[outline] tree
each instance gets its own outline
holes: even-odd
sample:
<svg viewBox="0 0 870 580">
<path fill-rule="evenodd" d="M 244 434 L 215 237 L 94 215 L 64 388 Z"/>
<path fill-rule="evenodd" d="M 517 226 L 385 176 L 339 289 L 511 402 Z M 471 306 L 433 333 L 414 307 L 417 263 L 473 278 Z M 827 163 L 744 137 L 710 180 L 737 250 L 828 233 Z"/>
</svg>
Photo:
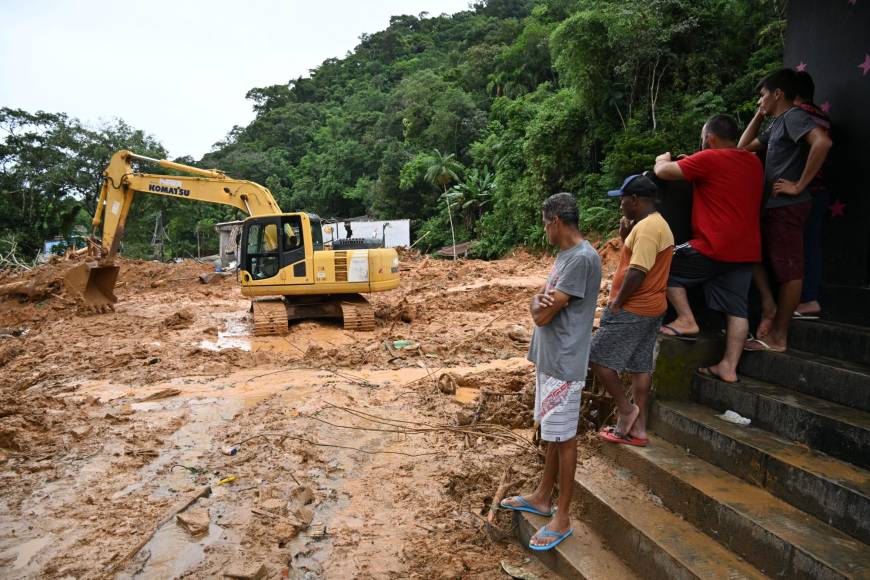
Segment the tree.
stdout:
<svg viewBox="0 0 870 580">
<path fill-rule="evenodd" d="M 494 176 L 488 168 L 482 171 L 474 167 L 468 174 L 464 182 L 457 185 L 447 193 L 463 211 L 466 229 L 472 236 L 477 232 L 477 223 L 485 209 L 490 204 L 495 186 Z"/>
<path fill-rule="evenodd" d="M 425 175 L 425 179 L 432 184 L 442 188 L 442 197 L 447 207 L 448 215 L 450 224 L 453 254 L 453 259 L 456 260 L 456 247 L 455 232 L 453 223 L 450 197 L 447 195 L 449 183 L 459 180 L 457 172 L 461 170 L 461 165 L 455 159 L 455 155 L 451 153 L 445 156 L 437 149 L 435 149 L 429 159 L 429 166 Z"/>
</svg>

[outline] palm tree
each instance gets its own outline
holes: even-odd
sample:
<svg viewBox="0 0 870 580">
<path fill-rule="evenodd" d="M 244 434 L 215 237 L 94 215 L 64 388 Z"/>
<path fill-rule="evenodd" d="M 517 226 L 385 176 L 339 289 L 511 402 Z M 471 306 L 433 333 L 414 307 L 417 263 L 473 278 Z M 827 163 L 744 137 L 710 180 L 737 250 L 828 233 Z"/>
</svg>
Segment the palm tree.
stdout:
<svg viewBox="0 0 870 580">
<path fill-rule="evenodd" d="M 456 260 L 456 246 L 455 235 L 452 217 L 451 201 L 448 195 L 447 196 L 449 183 L 460 180 L 457 173 L 461 168 L 461 164 L 455 159 L 455 155 L 452 153 L 445 156 L 438 149 L 434 149 L 429 161 L 429 167 L 425 175 L 426 181 L 442 189 L 442 198 L 444 198 L 447 207 L 450 226 L 453 251 L 453 259 Z"/>
<path fill-rule="evenodd" d="M 477 222 L 480 218 L 486 206 L 490 203 L 495 186 L 494 176 L 488 169 L 480 170 L 476 168 L 469 171 L 464 182 L 454 187 L 450 193 L 457 204 L 461 205 L 463 211 L 466 228 L 473 234 L 476 229 Z"/>
</svg>

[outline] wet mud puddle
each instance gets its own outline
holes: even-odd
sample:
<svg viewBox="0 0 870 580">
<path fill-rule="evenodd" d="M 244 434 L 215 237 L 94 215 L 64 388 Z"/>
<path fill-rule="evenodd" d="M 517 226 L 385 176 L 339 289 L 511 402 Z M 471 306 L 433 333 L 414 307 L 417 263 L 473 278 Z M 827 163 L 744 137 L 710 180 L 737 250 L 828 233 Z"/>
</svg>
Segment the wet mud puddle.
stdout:
<svg viewBox="0 0 870 580">
<path fill-rule="evenodd" d="M 217 340 L 203 340 L 199 343 L 199 347 L 205 350 L 214 351 L 219 351 L 229 349 L 238 349 L 244 351 L 251 351 L 250 322 L 250 317 L 246 309 L 242 311 L 223 313 L 216 313 L 214 317 L 223 321 L 225 329 L 218 331 Z"/>
<path fill-rule="evenodd" d="M 170 495 L 182 497 L 207 481 L 211 488 L 210 495 L 197 500 L 179 514 L 207 511 L 207 532 L 194 536 L 180 525 L 177 517 L 172 518 L 160 527 L 124 569 L 119 578 L 154 580 L 183 576 L 204 562 L 211 553 L 234 553 L 244 538 L 237 530 L 244 528 L 253 518 L 249 494 L 243 500 L 238 493 L 257 486 L 257 481 L 239 480 L 221 486 L 221 480 L 233 476 L 233 470 L 201 472 L 199 466 L 208 464 L 209 456 L 218 453 L 226 441 L 217 441 L 214 436 L 219 426 L 234 419 L 238 412 L 275 394 L 273 385 L 258 385 L 255 378 L 254 389 L 235 396 L 200 398 L 174 401 L 163 406 L 155 404 L 136 404 L 137 412 L 165 413 L 168 409 L 185 409 L 188 421 L 166 442 L 171 450 L 140 469 L 137 482 L 120 491 L 118 495 L 133 493 L 141 489 L 144 483 L 162 474 L 161 483 L 150 493 L 153 498 Z M 348 477 L 352 478 L 361 465 L 353 452 L 338 453 L 324 465 L 313 466 L 303 475 L 317 485 L 319 496 L 328 498 L 318 505 L 310 528 L 288 543 L 291 577 L 318 577 L 332 553 L 334 538 L 331 532 L 338 514 L 350 503 L 350 494 L 340 492 Z M 329 433 L 332 442 L 369 449 L 379 448 L 383 438 L 376 434 L 362 436 L 351 430 L 345 434 Z M 300 386 L 277 393 L 283 406 L 295 406 L 311 396 L 312 389 Z M 310 381 L 316 375 L 312 372 L 303 373 Z"/>
<path fill-rule="evenodd" d="M 159 421 L 166 414 L 181 414 L 186 417 L 185 423 L 169 437 L 164 448 L 168 449 L 139 470 L 134 482 L 117 492 L 112 499 L 118 499 L 141 490 L 145 486 L 159 482 L 149 495 L 152 499 L 187 495 L 199 485 L 195 480 L 197 475 L 207 477 L 215 484 L 224 474 L 206 471 L 203 466 L 208 464 L 208 455 L 213 454 L 217 445 L 213 438 L 216 427 L 233 418 L 246 404 L 245 398 L 208 398 L 178 398 L 165 403 L 135 403 L 132 408 L 138 413 L 146 413 L 154 421 Z M 232 543 L 239 539 L 219 525 L 210 522 L 206 533 L 200 536 L 193 536 L 179 525 L 175 516 L 156 531 L 148 542 L 136 555 L 118 578 L 160 579 L 177 577 L 203 561 L 207 547 L 222 541 Z M 203 502 L 210 502 L 211 498 L 197 500 L 181 513 L 203 508 Z M 219 514 L 212 513 L 212 520 Z"/>
</svg>

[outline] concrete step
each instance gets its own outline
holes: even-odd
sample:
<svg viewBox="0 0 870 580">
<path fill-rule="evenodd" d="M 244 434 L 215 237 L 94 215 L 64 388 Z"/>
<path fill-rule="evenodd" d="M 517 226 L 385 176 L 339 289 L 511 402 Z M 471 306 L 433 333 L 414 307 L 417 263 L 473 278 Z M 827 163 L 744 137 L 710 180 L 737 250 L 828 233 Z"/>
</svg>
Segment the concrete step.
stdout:
<svg viewBox="0 0 870 580">
<path fill-rule="evenodd" d="M 860 286 L 853 280 L 854 285 L 843 285 L 823 284 L 820 301 L 823 306 L 825 318 L 846 323 L 870 327 L 870 289 L 866 285 Z"/>
<path fill-rule="evenodd" d="M 866 543 L 870 543 L 870 472 L 751 426 L 743 427 L 723 420 L 716 416 L 719 412 L 705 406 L 689 402 L 666 401 L 654 403 L 653 412 L 653 424 L 655 433 L 682 449 L 747 481 L 763 488 L 776 497 Z"/>
<path fill-rule="evenodd" d="M 769 352 L 747 352 L 742 356 L 738 369 L 739 374 L 788 387 L 796 391 L 865 411 L 870 411 L 870 367 L 851 361 L 845 361 L 792 349 L 783 353 Z"/>
<path fill-rule="evenodd" d="M 575 474 L 575 497 L 582 505 L 584 519 L 618 556 L 641 577 L 650 580 L 677 580 L 723 578 L 732 580 L 767 577 L 761 572 L 666 508 L 625 470 L 621 470 L 602 456 L 593 456 L 582 461 Z"/>
<path fill-rule="evenodd" d="M 641 578 L 633 573 L 614 553 L 607 549 L 597 534 L 580 518 L 573 518 L 574 533 L 554 549 L 546 552 L 529 552 L 537 557 L 552 570 L 564 578 L 574 578 L 584 580 L 613 580 L 618 579 L 633 580 Z M 527 546 L 530 539 L 550 519 L 523 512 L 514 512 L 513 519 L 519 541 L 522 545 Z"/>
<path fill-rule="evenodd" d="M 720 411 L 732 410 L 751 419 L 754 426 L 768 431 L 863 468 L 870 468 L 870 413 L 854 409 L 758 380 L 742 376 L 738 384 L 729 384 L 707 377 L 696 375 L 693 380 L 694 397 L 696 401 Z"/>
<path fill-rule="evenodd" d="M 870 328 L 821 320 L 794 320 L 790 328 L 789 335 L 789 346 L 801 351 L 813 353 L 836 359 L 850 361 L 865 365 L 870 365 Z"/>
<path fill-rule="evenodd" d="M 870 574 L 870 546 L 835 529 L 773 496 L 764 490 L 748 483 L 655 436 L 647 448 L 608 444 L 603 446 L 604 452 L 624 467 L 631 470 L 635 477 L 660 498 L 664 504 L 701 530 L 769 576 L 793 579 L 846 578 L 867 578 Z"/>
</svg>

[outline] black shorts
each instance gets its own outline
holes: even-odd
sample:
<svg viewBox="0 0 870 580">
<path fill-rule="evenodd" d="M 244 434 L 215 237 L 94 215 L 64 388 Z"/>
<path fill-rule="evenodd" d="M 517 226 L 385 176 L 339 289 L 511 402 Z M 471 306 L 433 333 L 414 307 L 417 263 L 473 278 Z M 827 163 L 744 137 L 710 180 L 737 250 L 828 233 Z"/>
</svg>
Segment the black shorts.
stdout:
<svg viewBox="0 0 870 580">
<path fill-rule="evenodd" d="M 724 314 L 742 318 L 748 318 L 748 296 L 752 278 L 752 263 L 721 262 L 703 255 L 686 243 L 675 248 L 668 281 L 668 287 L 692 288 L 702 284 L 703 286 L 708 307 Z"/>
</svg>

